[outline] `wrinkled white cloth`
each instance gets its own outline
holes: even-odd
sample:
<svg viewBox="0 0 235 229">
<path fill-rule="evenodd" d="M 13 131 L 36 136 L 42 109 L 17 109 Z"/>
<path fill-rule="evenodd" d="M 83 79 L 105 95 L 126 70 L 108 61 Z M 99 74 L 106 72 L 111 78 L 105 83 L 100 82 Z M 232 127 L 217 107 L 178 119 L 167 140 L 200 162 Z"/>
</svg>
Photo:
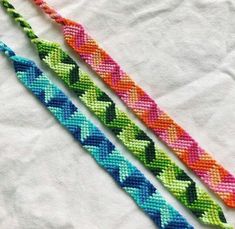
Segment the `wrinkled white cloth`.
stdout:
<svg viewBox="0 0 235 229">
<path fill-rule="evenodd" d="M 56 1 L 48 0 L 62 15 L 81 22 L 89 32 L 152 97 L 193 136 L 197 139 L 204 148 L 211 152 L 218 161 L 235 175 L 235 14 L 235 2 L 231 0 L 193 0 L 189 1 L 177 0 L 156 1 L 152 0 L 128 0 L 112 1 L 108 0 L 78 1 L 68 0 Z M 55 120 L 45 109 L 17 80 L 10 62 L 1 55 L 0 64 L 0 229 L 73 229 L 132 229 L 155 228 L 152 222 L 139 210 L 135 204 L 113 181 Z M 0 7 L 0 39 L 9 45 L 20 55 L 33 59 L 55 82 L 55 77 L 39 60 L 35 51 L 19 27 L 17 27 Z M 28 0 L 11 0 L 18 11 L 24 15 L 41 38 L 59 42 L 81 63 L 64 43 L 58 26 L 51 21 Z M 83 108 L 81 109 L 103 130 L 131 161 L 158 187 L 162 194 L 176 209 L 180 211 L 195 228 L 208 228 L 199 224 L 190 213 L 186 210 L 135 160 L 95 118 Z M 229 223 L 235 226 L 235 211 L 227 208 L 222 205 Z M 115 99 L 125 111 L 125 108 L 115 96 L 101 82 L 95 74 L 90 73 L 97 83 Z M 176 159 L 172 152 L 166 149 L 169 154 Z M 90 72 L 82 62 L 83 69 Z M 181 162 L 177 160 L 178 164 L 184 168 Z M 73 98 L 80 108 L 80 103 Z M 196 179 L 192 173 L 188 172 L 192 177 Z M 68 95 L 72 95 L 64 89 Z M 143 125 L 136 121 L 144 129 Z"/>
</svg>

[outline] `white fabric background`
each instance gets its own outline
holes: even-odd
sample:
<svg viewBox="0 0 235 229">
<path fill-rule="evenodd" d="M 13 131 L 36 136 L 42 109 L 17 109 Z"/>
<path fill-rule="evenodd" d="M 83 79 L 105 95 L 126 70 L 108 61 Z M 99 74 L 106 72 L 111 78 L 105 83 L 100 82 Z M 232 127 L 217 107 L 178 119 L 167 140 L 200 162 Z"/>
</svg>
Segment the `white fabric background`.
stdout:
<svg viewBox="0 0 235 229">
<path fill-rule="evenodd" d="M 115 1 L 105 0 L 81 1 L 66 0 L 56 1 L 47 1 L 56 8 L 65 16 L 83 23 L 89 32 L 153 98 L 200 142 L 202 146 L 213 154 L 215 158 L 234 174 L 235 174 L 235 68 L 235 2 L 231 0 L 193 0 L 189 1 L 175 0 L 158 1 L 154 0 L 123 0 Z M 0 229 L 46 229 L 57 228 L 70 229 L 74 228 L 85 229 L 132 229 L 155 228 L 152 222 L 138 209 L 134 203 L 91 158 L 17 80 L 8 60 L 1 55 L 0 62 L 0 218 Z M 0 8 L 0 39 L 8 44 L 19 54 L 35 60 L 48 74 L 54 80 L 53 74 L 39 61 L 34 50 L 20 29 L 9 18 Z M 59 28 L 33 6 L 30 0 L 11 0 L 13 4 L 29 21 L 41 37 L 50 40 L 55 40 L 63 44 Z M 132 156 L 92 117 L 91 119 L 116 143 L 125 155 L 145 173 L 174 207 L 180 211 L 195 228 L 207 228 L 198 223 Z M 223 206 L 228 221 L 235 227 L 235 211 Z M 91 73 L 92 77 L 125 109 L 118 99 L 104 87 L 95 75 Z M 174 159 L 174 154 L 168 151 Z M 184 166 L 177 160 L 178 165 Z"/>
</svg>

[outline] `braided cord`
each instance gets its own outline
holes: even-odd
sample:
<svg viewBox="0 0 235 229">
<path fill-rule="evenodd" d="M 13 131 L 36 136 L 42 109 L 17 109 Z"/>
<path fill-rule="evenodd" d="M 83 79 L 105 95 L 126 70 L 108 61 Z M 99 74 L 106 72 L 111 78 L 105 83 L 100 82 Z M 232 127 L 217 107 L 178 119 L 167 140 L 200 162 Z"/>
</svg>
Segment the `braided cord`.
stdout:
<svg viewBox="0 0 235 229">
<path fill-rule="evenodd" d="M 171 229 L 176 228 L 182 229 L 193 228 L 174 208 L 167 203 L 155 188 L 144 176 L 140 171 L 124 158 L 120 152 L 115 147 L 94 124 L 90 122 L 66 96 L 60 89 L 56 87 L 38 67 L 31 61 L 22 57 L 13 55 L 10 58 L 13 62 L 17 77 L 41 102 L 57 119 L 94 158 L 98 164 L 106 170 L 110 174 L 120 187 L 124 189 L 136 202 L 138 206 L 144 210 L 146 214 L 150 217 L 159 228 Z M 8 53 L 12 51 L 2 43 L 0 44 L 0 51 Z"/>
<path fill-rule="evenodd" d="M 199 219 L 202 223 L 210 225 L 219 226 L 225 228 L 229 227 L 224 216 L 222 209 L 217 203 L 213 201 L 209 195 L 202 189 L 180 168 L 171 160 L 165 152 L 157 147 L 151 138 L 129 119 L 127 115 L 119 109 L 108 95 L 98 88 L 88 75 L 85 72 L 81 71 L 75 61 L 66 53 L 62 50 L 59 44 L 37 39 L 38 40 L 32 40 L 38 50 L 40 58 L 53 70 L 66 85 L 70 89 L 74 92 L 87 107 L 98 117 L 100 121 L 114 133 L 117 137 L 156 177 L 173 195 L 193 213 L 195 217 Z M 15 10 L 12 5 L 4 4 L 4 6 L 7 7 L 7 11 L 14 12 Z M 22 17 L 18 18 L 19 14 L 10 13 L 10 16 L 17 15 L 16 21 L 25 21 Z"/>
<path fill-rule="evenodd" d="M 63 19 L 63 30 L 65 39 L 67 42 L 80 56 L 103 80 L 121 99 L 146 126 L 150 128 L 153 132 L 158 137 L 171 148 L 180 159 L 186 165 L 212 190 L 222 199 L 227 206 L 234 208 L 235 206 L 235 177 L 223 167 L 207 152 L 180 126 L 165 112 L 160 108 L 152 98 L 136 84 L 104 50 L 98 45 L 94 39 L 87 34 L 82 25 L 67 19 Z M 33 0 L 41 9 L 51 17 L 52 9 L 43 1 Z"/>
<path fill-rule="evenodd" d="M 45 13 L 49 14 L 51 18 L 57 22 L 58 23 L 62 25 L 65 25 L 66 19 L 62 17 L 59 13 L 52 8 L 47 5 L 44 1 L 40 0 L 35 0 L 35 3 L 41 7 Z"/>
<path fill-rule="evenodd" d="M 23 29 L 29 39 L 33 41 L 33 40 L 38 38 L 37 36 L 32 29 L 28 22 L 25 21 L 21 16 L 21 15 L 14 10 L 11 10 L 11 8 L 8 2 L 6 1 L 1 1 L 2 5 L 6 8 L 8 8 L 7 13 L 8 11 L 8 13 L 11 17 L 15 18 L 15 21 L 18 22 Z"/>
</svg>

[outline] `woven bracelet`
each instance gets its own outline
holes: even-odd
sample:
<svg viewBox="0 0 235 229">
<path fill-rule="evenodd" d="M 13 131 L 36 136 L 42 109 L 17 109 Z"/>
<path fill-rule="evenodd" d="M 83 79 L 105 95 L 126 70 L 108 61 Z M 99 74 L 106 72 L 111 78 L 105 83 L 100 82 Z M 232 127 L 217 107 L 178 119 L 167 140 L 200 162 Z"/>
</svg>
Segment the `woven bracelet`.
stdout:
<svg viewBox="0 0 235 229">
<path fill-rule="evenodd" d="M 182 162 L 190 168 L 208 187 L 222 199 L 227 206 L 234 208 L 235 206 L 235 177 L 221 165 L 206 151 L 179 125 L 165 112 L 158 106 L 156 102 L 123 71 L 120 67 L 96 42 L 89 34 L 87 34 L 82 25 L 62 17 L 43 0 L 33 0 L 40 8 L 54 20 L 63 27 L 64 37 L 66 41 L 79 55 L 102 79 L 148 128 L 167 145 L 171 148 L 174 153 L 180 158 Z"/>
<path fill-rule="evenodd" d="M 8 47 L 2 43 L 0 43 L 0 51 L 4 52 L 10 59 L 13 62 L 17 77 L 24 85 L 28 89 L 37 97 L 40 101 L 74 137 L 93 157 L 99 165 L 105 169 L 113 178 L 121 188 L 127 192 L 153 221 L 159 228 L 177 228 L 181 229 L 185 228 L 193 228 L 172 206 L 167 203 L 156 189 L 144 176 L 140 171 L 124 158 L 124 157 L 96 126 L 89 121 L 67 97 L 59 88 L 55 86 L 39 68 L 31 60 L 18 56 Z"/>
<path fill-rule="evenodd" d="M 18 12 L 6 1 L 4 1 L 4 6 L 9 14 L 20 24 L 30 39 L 35 45 L 40 57 L 52 70 L 56 72 L 59 77 L 79 98 L 99 119 L 102 123 L 112 131 L 117 137 L 156 177 L 180 202 L 186 206 L 199 221 L 205 224 L 216 226 L 223 228 L 229 227 L 226 221 L 222 210 L 220 206 L 212 200 L 210 196 L 202 189 L 181 169 L 174 163 L 170 159 L 165 152 L 156 147 L 152 139 L 129 119 L 127 115 L 118 108 L 108 95 L 98 88 L 88 75 L 85 72 L 81 71 L 75 61 L 66 53 L 62 50 L 58 44 L 39 39 L 30 26 Z"/>
</svg>

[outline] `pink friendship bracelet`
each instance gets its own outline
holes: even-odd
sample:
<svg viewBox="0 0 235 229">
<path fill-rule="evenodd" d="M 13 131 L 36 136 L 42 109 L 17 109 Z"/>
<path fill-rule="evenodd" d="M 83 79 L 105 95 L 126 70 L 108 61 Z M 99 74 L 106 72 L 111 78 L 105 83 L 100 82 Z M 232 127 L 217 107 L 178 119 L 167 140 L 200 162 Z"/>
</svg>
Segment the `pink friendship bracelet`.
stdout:
<svg viewBox="0 0 235 229">
<path fill-rule="evenodd" d="M 88 35 L 81 24 L 72 21 L 64 18 L 58 14 L 55 10 L 50 7 L 42 0 L 34 0 L 35 3 L 47 14 L 55 21 L 63 26 L 64 37 L 66 41 L 79 55 L 102 79 L 121 99 L 145 125 L 153 131 L 156 136 L 169 146 L 172 150 L 181 160 L 187 166 L 212 190 L 222 199 L 227 206 L 234 208 L 235 206 L 235 177 L 218 163 L 208 152 L 201 148 L 197 142 L 163 110 L 159 108 L 156 102 L 127 75 L 120 67 L 96 42 L 92 37 Z"/>
</svg>

